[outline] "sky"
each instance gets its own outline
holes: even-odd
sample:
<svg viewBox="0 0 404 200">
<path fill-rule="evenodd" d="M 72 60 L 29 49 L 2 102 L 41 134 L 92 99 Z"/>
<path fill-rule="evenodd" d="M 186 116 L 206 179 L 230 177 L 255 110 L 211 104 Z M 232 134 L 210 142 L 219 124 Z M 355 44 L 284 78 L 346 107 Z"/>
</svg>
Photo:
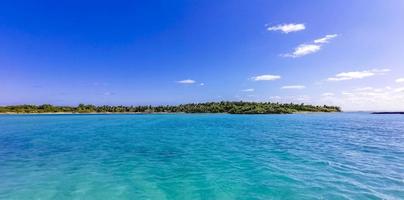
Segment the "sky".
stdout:
<svg viewBox="0 0 404 200">
<path fill-rule="evenodd" d="M 119 1 L 16 1 L 1 2 L 0 11 L 0 105 L 33 104 L 76 105 L 80 103 L 100 105 L 155 105 L 213 101 L 256 101 L 289 102 L 321 105 L 325 104 L 341 106 L 344 111 L 384 111 L 404 110 L 404 0 L 313 0 L 305 1 L 233 0 Z"/>
</svg>

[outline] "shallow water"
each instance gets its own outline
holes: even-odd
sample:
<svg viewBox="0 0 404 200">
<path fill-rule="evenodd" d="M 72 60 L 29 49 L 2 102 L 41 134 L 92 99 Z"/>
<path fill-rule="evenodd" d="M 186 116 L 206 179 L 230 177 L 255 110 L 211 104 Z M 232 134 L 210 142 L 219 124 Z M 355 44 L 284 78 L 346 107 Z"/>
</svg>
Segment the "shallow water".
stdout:
<svg viewBox="0 0 404 200">
<path fill-rule="evenodd" d="M 0 199 L 185 199 L 326 199 L 404 199 L 404 115 L 373 115 L 366 113 L 334 113 L 330 114 L 262 115 L 192 114 L 138 115 L 0 115 Z"/>
</svg>

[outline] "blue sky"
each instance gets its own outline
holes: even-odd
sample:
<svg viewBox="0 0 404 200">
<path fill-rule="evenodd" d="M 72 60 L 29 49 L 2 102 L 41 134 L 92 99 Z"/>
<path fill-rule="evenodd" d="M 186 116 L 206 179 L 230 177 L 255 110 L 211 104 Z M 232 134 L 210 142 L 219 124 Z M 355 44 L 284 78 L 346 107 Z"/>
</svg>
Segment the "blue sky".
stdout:
<svg viewBox="0 0 404 200">
<path fill-rule="evenodd" d="M 404 1 L 397 0 L 273 1 L 256 0 L 240 1 L 229 0 L 219 1 L 183 1 L 77 1 L 18 1 L 2 2 L 0 8 L 0 105 L 19 104 L 38 104 L 75 105 L 79 103 L 126 105 L 153 104 L 168 104 L 228 100 L 289 102 L 341 105 L 344 110 L 404 110 Z"/>
</svg>

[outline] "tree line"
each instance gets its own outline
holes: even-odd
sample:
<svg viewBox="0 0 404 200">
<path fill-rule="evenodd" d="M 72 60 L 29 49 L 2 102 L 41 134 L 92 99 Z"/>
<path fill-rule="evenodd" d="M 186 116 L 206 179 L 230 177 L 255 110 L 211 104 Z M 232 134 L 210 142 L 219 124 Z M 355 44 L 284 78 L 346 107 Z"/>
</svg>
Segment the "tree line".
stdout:
<svg viewBox="0 0 404 200">
<path fill-rule="evenodd" d="M 194 103 L 176 105 L 146 106 L 111 106 L 107 105 L 97 106 L 89 104 L 80 104 L 77 106 L 56 106 L 48 104 L 40 105 L 24 105 L 4 106 L 0 107 L 0 113 L 58 113 L 62 112 L 75 113 L 219 113 L 242 114 L 287 114 L 299 112 L 339 112 L 342 110 L 337 106 L 329 106 L 325 105 L 321 106 L 301 104 L 289 103 L 254 102 L 232 101 L 224 101 L 220 102 Z"/>
</svg>

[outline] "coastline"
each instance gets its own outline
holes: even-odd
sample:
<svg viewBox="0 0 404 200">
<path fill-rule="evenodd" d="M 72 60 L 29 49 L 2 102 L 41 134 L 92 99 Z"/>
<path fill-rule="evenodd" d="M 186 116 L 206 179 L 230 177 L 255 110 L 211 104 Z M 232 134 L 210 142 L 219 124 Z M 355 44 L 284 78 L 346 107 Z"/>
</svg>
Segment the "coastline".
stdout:
<svg viewBox="0 0 404 200">
<path fill-rule="evenodd" d="M 161 112 L 156 112 L 152 113 L 144 112 L 91 112 L 87 113 L 71 112 L 53 112 L 35 113 L 24 113 L 12 112 L 9 112 L 5 113 L 0 113 L 0 115 L 87 115 L 106 114 L 173 114 L 175 113 Z M 184 114 L 186 113 L 182 113 L 180 114 Z M 180 113 L 179 111 L 178 113 Z"/>
<path fill-rule="evenodd" d="M 397 114 L 401 115 L 404 114 L 404 112 L 399 111 L 397 112 L 373 112 L 370 114 L 380 115 L 384 115 L 385 114 L 389 115 L 393 114 Z"/>
<path fill-rule="evenodd" d="M 69 112 L 54 112 L 34 113 L 24 113 L 12 112 L 0 113 L 0 115 L 115 115 L 124 114 L 135 115 L 156 114 L 163 114 L 161 115 L 168 114 L 219 114 L 240 115 L 280 115 L 301 114 L 306 114 L 327 113 L 342 113 L 340 112 L 309 112 L 305 111 L 303 112 L 283 113 L 261 113 L 263 114 L 258 113 L 238 114 L 234 114 L 225 112 L 221 113 L 209 113 L 203 112 L 197 113 L 177 112 L 91 112 L 87 113 Z"/>
<path fill-rule="evenodd" d="M 340 112 L 341 110 L 339 106 L 315 105 L 310 105 L 290 103 L 286 103 L 280 104 L 281 103 L 263 102 L 223 101 L 219 102 L 192 103 L 175 105 L 160 105 L 154 106 L 150 105 L 136 106 L 123 106 L 121 105 L 117 106 L 103 105 L 99 106 L 88 104 L 80 104 L 77 106 L 56 106 L 48 104 L 38 105 L 18 105 L 0 106 L 0 113 L 13 114 L 75 114 L 79 113 L 90 114 L 122 114 L 126 113 L 129 114 L 146 114 L 153 113 L 157 114 L 164 113 L 218 113 L 241 114 L 289 114 L 307 112 Z"/>
</svg>

